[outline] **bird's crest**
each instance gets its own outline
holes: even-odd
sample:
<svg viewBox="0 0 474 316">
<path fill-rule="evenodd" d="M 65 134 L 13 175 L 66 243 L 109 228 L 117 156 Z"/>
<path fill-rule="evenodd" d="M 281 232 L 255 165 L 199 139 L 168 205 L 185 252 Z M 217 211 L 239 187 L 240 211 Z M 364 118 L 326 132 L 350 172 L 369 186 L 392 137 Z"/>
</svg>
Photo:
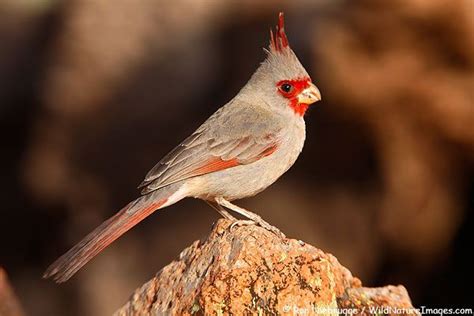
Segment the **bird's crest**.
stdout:
<svg viewBox="0 0 474 316">
<path fill-rule="evenodd" d="M 279 12 L 279 19 L 277 27 L 276 25 L 275 35 L 271 29 L 270 32 L 270 43 L 269 47 L 271 52 L 283 52 L 283 50 L 289 48 L 289 43 L 285 32 L 284 25 L 284 16 L 283 12 Z"/>
</svg>

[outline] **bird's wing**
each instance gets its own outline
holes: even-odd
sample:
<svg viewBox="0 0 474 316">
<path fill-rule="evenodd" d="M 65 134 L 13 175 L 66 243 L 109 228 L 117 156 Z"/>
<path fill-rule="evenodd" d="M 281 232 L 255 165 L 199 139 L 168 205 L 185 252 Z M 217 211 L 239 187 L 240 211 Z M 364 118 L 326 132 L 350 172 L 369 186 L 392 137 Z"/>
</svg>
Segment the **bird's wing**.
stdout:
<svg viewBox="0 0 474 316">
<path fill-rule="evenodd" d="M 145 194 L 170 184 L 193 177 L 253 162 L 270 155 L 278 148 L 281 126 L 280 121 L 271 119 L 273 115 L 269 109 L 262 107 L 257 107 L 234 101 L 219 110 L 189 137 L 167 155 L 151 169 L 140 186 L 143 194 Z"/>
</svg>

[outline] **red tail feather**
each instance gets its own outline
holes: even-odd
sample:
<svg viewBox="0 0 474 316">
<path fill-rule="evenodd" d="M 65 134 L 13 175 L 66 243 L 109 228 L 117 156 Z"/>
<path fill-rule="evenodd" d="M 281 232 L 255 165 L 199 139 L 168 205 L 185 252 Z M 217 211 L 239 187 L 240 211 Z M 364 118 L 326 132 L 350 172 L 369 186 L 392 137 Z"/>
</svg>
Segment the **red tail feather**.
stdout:
<svg viewBox="0 0 474 316">
<path fill-rule="evenodd" d="M 53 277 L 56 282 L 65 282 L 71 277 L 88 262 L 110 244 L 134 226 L 166 203 L 169 198 L 164 198 L 158 201 L 151 199 L 146 196 L 144 196 L 130 203 L 115 215 L 103 223 L 88 235 L 84 239 L 53 263 L 46 271 L 43 276 L 45 278 Z"/>
</svg>

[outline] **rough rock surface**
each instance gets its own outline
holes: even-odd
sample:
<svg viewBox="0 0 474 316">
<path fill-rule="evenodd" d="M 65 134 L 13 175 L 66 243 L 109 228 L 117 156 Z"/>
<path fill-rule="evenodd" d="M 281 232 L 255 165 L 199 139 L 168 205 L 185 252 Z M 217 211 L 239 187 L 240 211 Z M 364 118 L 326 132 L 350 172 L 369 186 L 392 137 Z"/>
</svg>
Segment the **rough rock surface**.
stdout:
<svg viewBox="0 0 474 316">
<path fill-rule="evenodd" d="M 368 307 L 411 308 L 411 301 L 404 287 L 389 286 L 382 288 L 363 288 L 359 279 L 352 276 L 351 272 L 340 264 L 335 257 L 301 241 L 280 237 L 258 226 L 232 226 L 230 221 L 221 219 L 217 222 L 207 240 L 195 242 L 181 253 L 178 259 L 165 267 L 152 279 L 136 291 L 126 304 L 115 315 L 160 315 L 164 314 L 179 315 L 245 315 L 249 314 L 266 315 L 281 314 L 292 315 L 296 314 L 313 315 L 318 314 L 337 315 L 337 308 L 354 308 L 361 314 L 370 314 Z M 390 314 L 390 308 L 383 313 Z"/>
</svg>

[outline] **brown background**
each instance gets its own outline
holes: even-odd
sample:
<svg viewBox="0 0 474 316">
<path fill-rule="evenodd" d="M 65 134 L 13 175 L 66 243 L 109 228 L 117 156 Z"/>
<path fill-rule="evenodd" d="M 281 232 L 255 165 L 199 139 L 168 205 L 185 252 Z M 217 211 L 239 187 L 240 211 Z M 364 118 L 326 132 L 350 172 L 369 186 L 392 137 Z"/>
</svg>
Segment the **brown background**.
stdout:
<svg viewBox="0 0 474 316">
<path fill-rule="evenodd" d="M 474 204 L 474 103 L 473 99 L 474 33 L 473 1 L 428 0 L 348 1 L 205 1 L 116 0 L 28 1 L 5 0 L 0 3 L 0 99 L 1 175 L 0 264 L 5 268 L 27 312 L 32 315 L 108 315 L 125 302 L 133 290 L 178 255 L 179 251 L 196 239 L 205 237 L 219 215 L 202 202 L 189 199 L 151 216 L 108 249 L 69 282 L 61 286 L 39 279 L 46 266 L 101 222 L 137 195 L 136 187 L 150 167 L 239 90 L 265 56 L 262 49 L 268 42 L 268 29 L 276 23 L 278 11 L 285 10 L 290 43 L 320 89 L 324 99 L 307 113 L 307 139 L 303 153 L 293 168 L 274 185 L 256 197 L 240 202 L 288 234 L 332 253 L 367 285 L 405 284 L 416 306 L 466 306 L 472 301 L 470 260 Z"/>
</svg>

